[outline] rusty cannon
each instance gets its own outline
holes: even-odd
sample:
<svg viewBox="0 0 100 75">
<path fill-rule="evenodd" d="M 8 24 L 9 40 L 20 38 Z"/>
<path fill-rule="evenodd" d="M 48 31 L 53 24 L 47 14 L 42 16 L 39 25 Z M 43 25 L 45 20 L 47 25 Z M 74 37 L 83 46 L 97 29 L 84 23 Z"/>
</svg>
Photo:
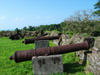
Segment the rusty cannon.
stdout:
<svg viewBox="0 0 100 75">
<path fill-rule="evenodd" d="M 69 45 L 65 45 L 56 47 L 49 47 L 37 49 L 28 50 L 22 51 L 16 51 L 13 56 L 10 56 L 9 59 L 12 60 L 14 60 L 17 64 L 19 62 L 31 60 L 33 56 L 44 56 L 51 55 L 62 54 L 72 52 L 83 50 L 88 50 L 89 49 L 89 45 L 87 41 L 86 41 L 82 43 L 73 44 Z"/>
<path fill-rule="evenodd" d="M 34 38 L 30 39 L 26 39 L 23 41 L 21 42 L 26 44 L 35 43 L 36 40 L 49 40 L 58 39 L 62 36 L 60 35 L 56 36 L 46 37 Z"/>
<path fill-rule="evenodd" d="M 14 40 L 15 36 L 17 36 L 21 34 L 19 33 L 9 36 L 9 39 Z M 19 39 L 19 38 L 18 37 L 18 39 Z"/>
<path fill-rule="evenodd" d="M 45 33 L 45 34 L 38 36 L 35 38 L 39 38 L 47 35 L 49 33 Z"/>
</svg>

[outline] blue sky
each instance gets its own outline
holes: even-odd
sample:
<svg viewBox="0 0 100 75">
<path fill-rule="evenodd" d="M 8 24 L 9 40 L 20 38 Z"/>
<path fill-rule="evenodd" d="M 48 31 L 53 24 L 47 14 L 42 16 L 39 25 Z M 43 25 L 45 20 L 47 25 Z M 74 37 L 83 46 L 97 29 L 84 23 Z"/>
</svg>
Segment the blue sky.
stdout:
<svg viewBox="0 0 100 75">
<path fill-rule="evenodd" d="M 21 29 L 26 26 L 26 27 L 31 26 L 47 25 L 52 24 L 56 24 L 60 23 L 64 21 L 64 19 L 68 18 L 69 16 L 74 14 L 74 11 L 81 10 L 88 10 L 93 9 L 94 11 L 94 6 L 92 6 L 98 2 L 98 0 L 0 0 L 0 30 L 6 30 L 18 28 Z"/>
</svg>

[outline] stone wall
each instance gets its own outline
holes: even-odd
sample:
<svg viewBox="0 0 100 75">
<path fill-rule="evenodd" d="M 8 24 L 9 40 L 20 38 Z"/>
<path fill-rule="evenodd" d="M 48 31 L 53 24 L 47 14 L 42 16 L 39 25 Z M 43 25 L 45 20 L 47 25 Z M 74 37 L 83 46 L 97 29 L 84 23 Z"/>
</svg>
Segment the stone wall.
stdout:
<svg viewBox="0 0 100 75">
<path fill-rule="evenodd" d="M 53 31 L 51 31 L 50 36 L 57 36 L 59 34 Z M 56 39 L 52 41 L 54 43 L 58 46 L 59 39 Z"/>
<path fill-rule="evenodd" d="M 93 72 L 94 75 L 100 75 L 100 57 L 99 59 L 100 55 L 100 37 L 99 35 L 95 41 L 94 41 L 92 38 L 93 42 L 92 41 L 90 46 L 92 47 L 88 50 L 90 51 L 83 50 L 85 51 L 77 51 L 76 54 L 79 58 L 87 63 L 86 66 L 87 64 L 85 71 L 86 72 Z M 87 40 L 86 38 L 85 40 Z"/>
<path fill-rule="evenodd" d="M 67 34 L 62 34 L 61 38 L 59 40 L 61 39 L 60 44 L 61 45 L 67 45 L 71 44 L 80 43 L 86 41 L 88 41 L 90 48 L 89 50 L 76 51 L 76 53 L 75 51 L 76 55 L 81 59 L 79 60 L 86 63 L 86 69 L 83 71 L 86 73 L 93 72 L 94 75 L 100 75 L 100 37 L 99 35 L 95 41 L 94 38 L 91 36 L 81 36 L 84 34 L 77 34 L 72 37 L 71 37 Z M 57 43 L 58 45 L 59 41 L 56 41 L 56 44 L 54 39 L 53 41 L 56 45 Z"/>
<path fill-rule="evenodd" d="M 21 34 L 23 37 L 32 37 L 41 36 L 43 33 L 43 31 L 41 30 L 37 31 L 34 31 L 36 32 L 30 31 L 22 31 Z M 0 37 L 8 37 L 17 33 L 16 31 L 4 31 L 0 32 Z"/>
<path fill-rule="evenodd" d="M 85 61 L 87 66 L 86 67 L 85 72 L 93 72 L 94 74 L 95 75 L 100 75 L 100 57 L 99 59 L 100 55 L 100 50 L 99 52 L 100 48 L 100 36 L 96 38 L 98 39 L 94 40 L 94 38 L 92 36 L 84 37 L 78 34 L 75 35 L 71 38 L 67 37 L 67 38 L 66 42 L 64 39 L 66 38 L 62 37 L 62 41 L 65 42 L 61 44 L 64 45 L 69 44 L 82 43 L 80 42 L 88 41 L 90 46 L 90 49 L 87 51 L 88 50 L 78 51 L 77 50 L 76 54 L 80 59 L 81 60 Z"/>
<path fill-rule="evenodd" d="M 86 71 L 93 72 L 94 74 L 95 75 L 100 75 L 100 36 L 98 36 L 94 43 L 94 46 L 91 50 L 90 48 L 91 53 L 86 53 L 88 54 L 81 53 L 85 56 L 83 57 L 87 57 L 86 61 L 87 59 L 87 64 Z M 82 58 L 82 60 L 83 60 L 83 59 Z"/>
<path fill-rule="evenodd" d="M 13 35 L 17 33 L 16 31 L 4 31 L 0 32 L 0 37 L 10 37 L 8 36 Z"/>
</svg>

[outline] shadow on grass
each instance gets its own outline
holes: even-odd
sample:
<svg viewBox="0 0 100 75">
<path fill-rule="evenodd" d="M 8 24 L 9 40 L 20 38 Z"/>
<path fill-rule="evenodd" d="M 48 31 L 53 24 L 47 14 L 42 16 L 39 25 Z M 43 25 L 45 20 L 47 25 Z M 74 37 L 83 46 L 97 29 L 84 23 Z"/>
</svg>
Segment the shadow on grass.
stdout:
<svg viewBox="0 0 100 75">
<path fill-rule="evenodd" d="M 63 64 L 64 72 L 70 73 L 74 74 L 78 72 L 83 72 L 84 70 L 84 68 L 86 64 L 86 62 L 84 62 L 81 64 L 80 65 L 77 61 L 77 63 L 69 63 Z"/>
<path fill-rule="evenodd" d="M 89 51 L 87 51 L 83 54 L 85 54 L 84 59 L 85 60 L 81 62 L 81 65 L 79 62 L 73 63 L 74 62 L 70 63 L 63 64 L 64 72 L 75 74 L 75 73 L 82 72 L 84 73 L 85 69 L 84 71 L 84 67 L 86 67 L 87 57 L 87 53 L 92 53 Z"/>
<path fill-rule="evenodd" d="M 75 74 L 75 73 L 79 72 L 83 72 L 83 74 L 85 70 L 83 69 L 86 67 L 87 59 L 87 55 L 88 53 L 92 53 L 92 51 L 87 51 L 84 53 L 85 55 L 83 60 L 85 61 L 82 61 L 82 64 L 79 64 L 79 62 L 73 63 L 69 63 L 63 64 L 64 70 L 64 72 L 71 73 Z"/>
</svg>

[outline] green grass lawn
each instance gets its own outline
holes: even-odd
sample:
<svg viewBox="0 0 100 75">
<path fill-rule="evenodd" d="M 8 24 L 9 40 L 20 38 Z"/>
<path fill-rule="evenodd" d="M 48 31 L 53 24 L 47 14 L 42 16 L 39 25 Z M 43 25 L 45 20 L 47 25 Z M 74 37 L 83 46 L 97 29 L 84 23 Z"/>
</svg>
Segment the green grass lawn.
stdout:
<svg viewBox="0 0 100 75">
<path fill-rule="evenodd" d="M 0 75 L 33 75 L 33 70 L 32 63 L 31 59 L 30 61 L 28 61 L 17 63 L 14 61 L 9 59 L 9 56 L 12 56 L 16 50 L 17 51 L 28 50 L 33 49 L 35 48 L 35 44 L 33 43 L 34 44 L 30 44 L 26 45 L 21 42 L 25 39 L 17 40 L 11 40 L 8 38 L 3 37 L 5 38 L 0 38 Z M 70 53 L 63 54 L 63 59 L 64 71 L 63 75 L 86 75 L 83 71 L 85 67 L 85 66 L 83 63 L 82 65 L 78 64 L 79 58 L 77 58 L 74 52 Z M 51 42 L 53 41 L 49 41 L 50 47 L 54 47 L 57 46 L 53 43 Z M 87 75 L 92 75 L 91 73 Z M 58 75 L 60 74 L 55 74 Z M 52 75 L 54 75 L 53 73 Z"/>
</svg>

